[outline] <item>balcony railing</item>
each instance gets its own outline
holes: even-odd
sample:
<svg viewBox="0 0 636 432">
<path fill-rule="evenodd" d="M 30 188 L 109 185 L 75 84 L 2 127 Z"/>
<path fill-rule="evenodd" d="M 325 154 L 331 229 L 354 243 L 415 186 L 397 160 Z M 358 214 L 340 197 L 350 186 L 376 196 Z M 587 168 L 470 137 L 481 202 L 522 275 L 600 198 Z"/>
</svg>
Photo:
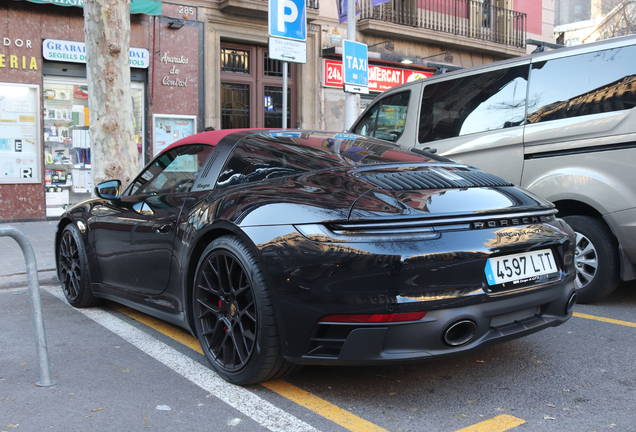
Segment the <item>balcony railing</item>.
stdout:
<svg viewBox="0 0 636 432">
<path fill-rule="evenodd" d="M 265 18 L 268 16 L 268 0 L 218 0 L 218 7 L 221 11 L 234 14 Z M 319 18 L 320 13 L 319 0 L 306 0 L 306 14 L 308 22 L 312 22 Z"/>
<path fill-rule="evenodd" d="M 521 48 L 525 48 L 527 14 L 471 0 L 391 0 L 387 3 L 374 7 L 371 0 L 361 0 L 361 9 L 360 20 L 378 20 L 408 26 L 448 33 Z"/>
</svg>

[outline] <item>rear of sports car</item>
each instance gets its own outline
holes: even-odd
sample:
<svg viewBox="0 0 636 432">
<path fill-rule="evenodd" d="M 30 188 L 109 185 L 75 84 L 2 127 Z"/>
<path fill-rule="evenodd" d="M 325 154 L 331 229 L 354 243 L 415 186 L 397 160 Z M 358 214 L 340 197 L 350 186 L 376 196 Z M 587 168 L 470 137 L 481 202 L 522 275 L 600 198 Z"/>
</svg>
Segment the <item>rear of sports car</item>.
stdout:
<svg viewBox="0 0 636 432">
<path fill-rule="evenodd" d="M 320 192 L 342 188 L 343 197 L 353 195 L 346 217 L 308 223 L 305 218 L 294 224 L 245 229 L 254 239 L 268 274 L 279 324 L 284 356 L 292 362 L 306 364 L 367 364 L 426 360 L 453 355 L 513 339 L 564 323 L 570 318 L 576 299 L 573 262 L 574 236 L 569 226 L 556 217 L 556 211 L 551 204 L 499 178 L 470 167 L 442 162 L 426 164 L 367 165 L 348 169 L 314 173 L 294 179 L 295 189 L 315 190 L 319 201 Z"/>
</svg>

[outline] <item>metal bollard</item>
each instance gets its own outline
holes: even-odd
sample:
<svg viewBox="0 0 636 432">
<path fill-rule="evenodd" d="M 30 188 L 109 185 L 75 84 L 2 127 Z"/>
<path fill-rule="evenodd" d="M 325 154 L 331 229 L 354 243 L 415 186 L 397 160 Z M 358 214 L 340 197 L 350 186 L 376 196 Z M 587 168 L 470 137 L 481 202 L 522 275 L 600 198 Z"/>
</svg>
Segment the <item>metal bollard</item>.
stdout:
<svg viewBox="0 0 636 432">
<path fill-rule="evenodd" d="M 55 385 L 57 382 L 51 380 L 50 369 L 43 318 L 39 284 L 35 254 L 31 245 L 24 233 L 13 227 L 0 227 L 0 236 L 8 236 L 13 238 L 18 243 L 22 250 L 25 258 L 26 270 L 31 304 L 32 320 L 35 332 L 35 341 L 39 364 L 40 381 L 35 384 L 40 387 L 47 387 Z"/>
</svg>

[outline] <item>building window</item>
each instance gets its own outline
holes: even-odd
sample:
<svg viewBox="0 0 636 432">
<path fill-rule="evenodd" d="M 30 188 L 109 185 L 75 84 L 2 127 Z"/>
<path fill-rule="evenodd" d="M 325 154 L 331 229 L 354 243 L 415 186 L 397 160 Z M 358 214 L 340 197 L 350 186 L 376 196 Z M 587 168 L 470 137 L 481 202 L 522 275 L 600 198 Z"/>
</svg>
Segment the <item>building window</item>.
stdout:
<svg viewBox="0 0 636 432">
<path fill-rule="evenodd" d="M 245 84 L 221 83 L 221 98 L 222 102 L 221 109 L 221 129 L 244 128 L 250 128 L 250 86 Z"/>
<path fill-rule="evenodd" d="M 265 110 L 265 128 L 277 128 L 282 126 L 282 87 L 265 86 L 264 91 L 265 102 L 264 106 Z M 287 113 L 287 124 L 290 125 L 290 114 L 289 103 L 291 96 L 291 92 L 288 87 L 287 98 L 288 98 Z"/>
<path fill-rule="evenodd" d="M 267 47 L 261 46 L 251 46 L 228 43 L 223 43 L 221 47 L 221 60 L 222 64 L 220 77 L 221 89 L 221 125 L 222 129 L 231 128 L 277 128 L 282 127 L 282 105 L 283 63 L 278 60 L 270 59 L 267 54 Z M 296 64 L 288 64 L 288 94 L 287 123 L 288 127 L 295 127 L 296 121 L 296 101 L 295 78 Z"/>
<path fill-rule="evenodd" d="M 221 53 L 221 60 L 222 64 L 221 69 L 223 72 L 227 72 L 249 74 L 250 72 L 250 52 L 246 50 L 233 49 L 229 48 L 222 48 Z"/>
</svg>

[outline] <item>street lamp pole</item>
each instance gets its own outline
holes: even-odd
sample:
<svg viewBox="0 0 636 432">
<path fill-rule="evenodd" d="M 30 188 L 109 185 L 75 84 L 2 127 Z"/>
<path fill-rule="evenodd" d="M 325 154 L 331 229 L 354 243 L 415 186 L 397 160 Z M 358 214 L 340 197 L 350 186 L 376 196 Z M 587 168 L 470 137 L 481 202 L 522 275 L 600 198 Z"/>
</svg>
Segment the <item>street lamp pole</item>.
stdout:
<svg viewBox="0 0 636 432">
<path fill-rule="evenodd" d="M 353 93 L 346 92 L 345 95 L 344 130 L 348 130 L 353 124 L 358 115 L 358 95 Z M 356 12 L 355 8 L 356 4 L 356 0 L 348 0 L 347 9 L 347 40 L 356 42 Z M 343 58 L 343 66 L 346 59 Z"/>
</svg>

